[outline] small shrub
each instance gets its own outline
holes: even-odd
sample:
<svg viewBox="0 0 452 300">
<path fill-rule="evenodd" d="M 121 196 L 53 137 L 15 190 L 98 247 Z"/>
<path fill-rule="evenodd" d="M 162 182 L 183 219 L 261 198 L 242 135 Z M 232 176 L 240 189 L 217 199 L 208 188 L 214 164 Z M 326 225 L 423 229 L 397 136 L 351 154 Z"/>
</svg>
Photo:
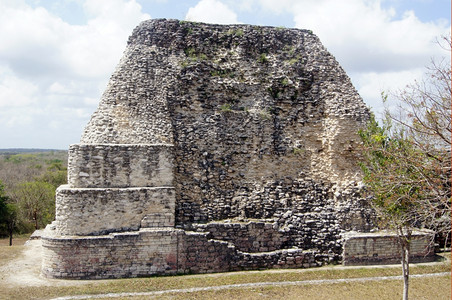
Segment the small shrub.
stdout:
<svg viewBox="0 0 452 300">
<path fill-rule="evenodd" d="M 232 107 L 231 104 L 227 103 L 226 103 L 222 105 L 221 104 L 220 108 L 222 112 L 228 112 L 232 111 Z"/>
<path fill-rule="evenodd" d="M 227 70 L 221 69 L 219 70 L 215 70 L 210 72 L 211 76 L 215 77 L 219 77 L 226 78 L 226 77 L 233 78 L 235 77 L 235 73 L 231 70 Z"/>
<path fill-rule="evenodd" d="M 187 57 L 188 58 L 180 63 L 180 64 L 182 68 L 186 68 L 190 63 L 190 62 L 194 62 L 208 60 L 208 56 L 203 53 L 197 53 L 195 49 L 196 48 L 191 47 L 184 49 L 184 52 Z"/>
<path fill-rule="evenodd" d="M 271 115 L 269 111 L 265 110 L 261 110 L 259 113 L 260 117 L 265 120 L 269 120 L 271 119 Z"/>
<path fill-rule="evenodd" d="M 258 61 L 261 63 L 268 63 L 268 59 L 265 53 L 263 53 L 259 56 Z"/>
<path fill-rule="evenodd" d="M 234 34 L 236 36 L 240 37 L 244 35 L 244 34 L 243 30 L 239 28 L 239 29 L 236 30 Z"/>
<path fill-rule="evenodd" d="M 191 58 L 196 57 L 196 52 L 194 48 L 192 47 L 190 47 L 184 50 L 184 51 L 186 55 L 186 56 Z"/>
<path fill-rule="evenodd" d="M 269 92 L 273 99 L 277 99 L 280 97 L 280 93 L 281 91 L 280 90 L 276 88 L 270 88 L 272 87 L 268 88 L 268 92 Z"/>
<path fill-rule="evenodd" d="M 298 155 L 302 155 L 304 152 L 304 150 L 297 147 L 294 147 L 292 151 L 294 153 L 292 154 Z"/>
</svg>

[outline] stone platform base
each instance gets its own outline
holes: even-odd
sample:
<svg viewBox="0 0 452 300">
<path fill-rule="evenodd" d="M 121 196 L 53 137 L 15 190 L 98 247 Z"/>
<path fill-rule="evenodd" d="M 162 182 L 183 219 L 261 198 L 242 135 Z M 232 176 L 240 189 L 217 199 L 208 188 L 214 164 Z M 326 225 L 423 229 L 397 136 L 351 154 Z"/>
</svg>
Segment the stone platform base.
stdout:
<svg viewBox="0 0 452 300">
<path fill-rule="evenodd" d="M 265 226 L 250 222 L 247 226 L 232 223 L 228 228 L 262 230 L 261 235 L 262 241 L 256 241 L 249 245 L 238 237 L 235 241 L 221 240 L 212 233 L 212 227 L 217 224 L 199 226 L 198 230 L 202 229 L 206 232 L 196 232 L 166 227 L 158 228 L 143 228 L 139 230 L 98 236 L 59 236 L 47 228 L 42 234 L 43 255 L 42 274 L 50 278 L 85 279 L 99 279 L 199 273 L 206 273 L 277 268 L 306 268 L 320 266 L 327 261 L 327 255 L 316 250 L 305 250 L 297 248 L 275 250 L 267 247 L 261 247 L 260 242 L 270 243 L 266 240 L 277 240 L 277 236 L 266 233 Z M 395 234 L 388 232 L 377 232 L 375 233 L 346 233 L 343 242 L 343 264 L 348 266 L 353 265 L 389 264 L 400 262 L 399 248 Z M 416 231 L 413 235 L 411 246 L 411 262 L 432 261 L 434 257 L 432 240 L 434 232 L 426 231 Z M 274 244 L 277 248 L 282 245 Z"/>
<path fill-rule="evenodd" d="M 365 233 L 350 232 L 345 234 L 343 248 L 343 265 L 349 266 L 354 265 L 367 265 L 400 263 L 401 258 L 399 245 L 397 241 L 397 237 L 394 232 L 380 231 L 379 232 Z M 410 262 L 426 262 L 434 260 L 434 243 L 433 245 L 434 232 L 425 230 L 413 231 L 410 252 Z"/>
<path fill-rule="evenodd" d="M 52 236 L 44 232 L 42 237 L 43 257 L 42 274 L 47 277 L 52 278 L 83 279 L 100 279 L 195 273 L 206 273 L 277 268 L 307 268 L 321 265 L 321 261 L 316 261 L 320 254 L 314 251 L 307 251 L 300 249 L 283 249 L 274 251 L 249 253 L 238 250 L 234 245 L 228 242 L 207 238 L 208 233 L 192 232 L 178 229 L 160 228 L 145 228 L 138 231 L 111 234 L 102 236 Z"/>
</svg>

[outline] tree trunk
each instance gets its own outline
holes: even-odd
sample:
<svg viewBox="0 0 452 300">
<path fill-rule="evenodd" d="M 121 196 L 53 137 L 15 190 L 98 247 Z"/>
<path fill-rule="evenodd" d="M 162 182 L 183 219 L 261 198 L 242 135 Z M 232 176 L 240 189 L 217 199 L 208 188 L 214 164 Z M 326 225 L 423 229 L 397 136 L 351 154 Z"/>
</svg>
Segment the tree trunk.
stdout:
<svg viewBox="0 0 452 300">
<path fill-rule="evenodd" d="M 9 232 L 9 246 L 12 246 L 13 235 L 13 231 L 11 229 Z"/>
<path fill-rule="evenodd" d="M 38 212 L 34 211 L 33 216 L 35 223 L 35 228 L 37 231 L 38 227 L 38 224 L 37 213 Z"/>
<path fill-rule="evenodd" d="M 9 239 L 9 246 L 12 246 L 13 235 L 14 223 L 12 222 L 8 222 L 7 227 L 8 227 Z"/>
<path fill-rule="evenodd" d="M 401 248 L 401 262 L 402 266 L 403 284 L 404 285 L 403 292 L 403 300 L 408 300 L 409 282 L 409 263 L 410 251 L 411 233 L 411 229 L 405 228 L 405 233 L 403 228 L 398 228 L 398 238 Z"/>
<path fill-rule="evenodd" d="M 401 252 L 402 260 L 402 264 L 403 282 L 404 286 L 403 293 L 403 300 L 408 300 L 409 279 L 409 253 L 410 255 L 409 242 L 404 241 L 406 242 L 402 244 L 402 254 Z"/>
</svg>

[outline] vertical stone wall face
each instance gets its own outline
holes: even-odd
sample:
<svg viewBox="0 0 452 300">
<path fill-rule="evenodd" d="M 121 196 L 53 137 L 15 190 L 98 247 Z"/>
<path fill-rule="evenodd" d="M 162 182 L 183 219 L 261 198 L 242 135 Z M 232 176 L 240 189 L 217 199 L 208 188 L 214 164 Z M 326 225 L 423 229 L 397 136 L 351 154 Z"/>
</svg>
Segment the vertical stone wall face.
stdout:
<svg viewBox="0 0 452 300">
<path fill-rule="evenodd" d="M 373 226 L 373 212 L 360 194 L 361 173 L 356 163 L 359 156 L 357 130 L 369 119 L 369 112 L 345 73 L 315 35 L 306 30 L 239 25 L 222 26 L 170 20 L 150 20 L 138 25 L 129 39 L 127 47 L 102 97 L 98 108 L 83 132 L 80 144 L 72 145 L 69 150 L 68 185 L 60 187 L 57 194 L 56 220 L 47 230 L 43 239 L 44 253 L 43 272 L 46 276 L 62 278 L 111 278 L 182 273 L 199 273 L 264 268 L 310 267 L 341 260 L 343 251 L 343 232 L 351 230 L 369 231 Z"/>
<path fill-rule="evenodd" d="M 74 237 L 43 237 L 43 257 L 42 272 L 44 276 L 56 278 L 87 279 L 98 279 L 145 276 L 152 274 L 176 274 L 178 270 L 177 262 L 178 236 L 180 232 L 173 230 L 151 230 L 136 232 L 118 233 L 105 236 L 97 236 L 80 238 Z"/>
<path fill-rule="evenodd" d="M 172 216 L 165 224 L 161 224 L 161 227 L 170 226 L 174 226 L 174 210 L 175 196 L 173 188 L 124 188 L 120 189 L 104 188 L 69 188 L 66 186 L 62 186 L 57 190 L 56 201 L 56 219 L 54 225 L 58 234 L 65 235 L 96 235 L 114 232 L 132 230 L 137 230 L 142 227 L 142 220 L 146 217 L 158 213 L 164 214 L 167 213 Z"/>
<path fill-rule="evenodd" d="M 344 265 L 362 265 L 377 264 L 400 263 L 401 257 L 400 245 L 398 243 L 396 234 L 389 232 L 380 232 L 376 233 L 347 233 L 345 236 L 345 241 L 343 249 Z M 417 231 L 413 232 L 410 244 L 410 262 L 429 261 L 434 260 L 434 232 L 425 230 L 423 231 Z"/>
<path fill-rule="evenodd" d="M 105 187 L 113 188 L 118 187 L 145 187 L 173 186 L 173 159 L 172 146 L 163 144 L 146 145 L 144 144 L 136 145 L 92 144 L 78 144 L 69 146 L 69 153 L 68 164 L 71 166 L 68 171 L 68 184 L 72 187 L 86 188 Z"/>
</svg>

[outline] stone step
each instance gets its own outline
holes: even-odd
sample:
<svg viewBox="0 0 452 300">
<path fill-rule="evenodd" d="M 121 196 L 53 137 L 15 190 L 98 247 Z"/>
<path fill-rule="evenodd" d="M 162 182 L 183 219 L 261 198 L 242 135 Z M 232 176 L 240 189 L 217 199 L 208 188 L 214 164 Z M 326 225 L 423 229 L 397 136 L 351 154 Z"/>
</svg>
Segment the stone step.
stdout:
<svg viewBox="0 0 452 300">
<path fill-rule="evenodd" d="M 175 198 L 175 192 L 173 187 L 144 187 L 122 188 L 72 188 L 68 185 L 64 185 L 57 188 L 56 201 L 56 208 L 55 229 L 59 235 L 96 235 L 131 230 L 137 230 L 141 227 L 169 227 L 174 226 Z M 153 222 L 152 217 L 158 215 L 163 215 Z"/>
<path fill-rule="evenodd" d="M 74 144 L 69 147 L 68 170 L 68 184 L 72 187 L 86 188 L 95 187 L 138 187 L 169 186 L 173 186 L 173 146 L 169 144 Z"/>
</svg>

